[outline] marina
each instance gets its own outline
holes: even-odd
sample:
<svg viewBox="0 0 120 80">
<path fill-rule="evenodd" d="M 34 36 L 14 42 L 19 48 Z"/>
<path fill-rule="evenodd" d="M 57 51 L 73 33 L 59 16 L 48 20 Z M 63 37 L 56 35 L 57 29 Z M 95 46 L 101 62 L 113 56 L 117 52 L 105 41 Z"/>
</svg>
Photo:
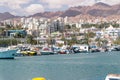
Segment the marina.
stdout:
<svg viewBox="0 0 120 80">
<path fill-rule="evenodd" d="M 62 0 L 58 1 L 52 0 L 54 1 L 46 0 L 12 0 L 14 1 L 6 0 L 1 0 L 0 3 L 0 80 L 120 80 L 120 0 L 78 0 L 74 1 L 69 0 L 63 1 Z"/>
<path fill-rule="evenodd" d="M 85 53 L 77 54 L 67 54 L 49 55 L 35 56 L 31 56 L 15 57 L 15 59 L 13 60 L 0 60 L 0 80 L 30 80 L 35 77 L 45 77 L 46 79 L 47 80 L 105 80 L 106 75 L 112 73 L 119 74 L 120 70 L 119 65 L 120 67 L 120 59 L 119 61 L 120 56 L 119 51 L 115 52 L 107 52 L 91 53 L 83 54 Z"/>
</svg>

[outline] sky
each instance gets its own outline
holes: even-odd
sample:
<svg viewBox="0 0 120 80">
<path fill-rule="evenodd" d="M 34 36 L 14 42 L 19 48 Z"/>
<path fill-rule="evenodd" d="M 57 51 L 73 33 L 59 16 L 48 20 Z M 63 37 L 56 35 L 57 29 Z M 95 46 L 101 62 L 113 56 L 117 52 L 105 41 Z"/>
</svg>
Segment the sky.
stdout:
<svg viewBox="0 0 120 80">
<path fill-rule="evenodd" d="M 48 11 L 62 11 L 68 9 L 70 7 L 72 7 L 82 5 L 86 6 L 88 5 L 92 5 L 96 3 L 97 2 L 101 2 L 106 3 L 112 5 L 120 3 L 120 0 L 0 0 L 0 13 L 9 12 L 14 15 L 25 16 L 31 15 L 36 13 Z"/>
</svg>

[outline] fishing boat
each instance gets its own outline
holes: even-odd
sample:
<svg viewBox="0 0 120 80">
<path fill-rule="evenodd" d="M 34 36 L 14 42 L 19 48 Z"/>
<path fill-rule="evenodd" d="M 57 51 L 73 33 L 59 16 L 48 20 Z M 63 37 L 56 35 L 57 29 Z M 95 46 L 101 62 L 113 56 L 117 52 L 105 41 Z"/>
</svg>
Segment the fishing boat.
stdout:
<svg viewBox="0 0 120 80">
<path fill-rule="evenodd" d="M 40 52 L 41 55 L 50 55 L 54 54 L 54 53 L 51 48 L 47 47 L 43 47 L 41 51 Z"/>
<path fill-rule="evenodd" d="M 120 80 L 120 74 L 108 74 L 105 79 L 106 80 Z"/>
<path fill-rule="evenodd" d="M 14 56 L 17 51 L 17 49 L 11 49 L 5 48 L 1 48 L 0 51 L 0 59 L 14 59 Z"/>
</svg>

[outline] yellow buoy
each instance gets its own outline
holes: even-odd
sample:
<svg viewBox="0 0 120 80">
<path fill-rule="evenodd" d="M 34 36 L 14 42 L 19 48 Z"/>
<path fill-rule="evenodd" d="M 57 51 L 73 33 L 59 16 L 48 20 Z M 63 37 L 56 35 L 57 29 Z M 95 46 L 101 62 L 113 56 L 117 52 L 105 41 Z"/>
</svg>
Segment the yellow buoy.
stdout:
<svg viewBox="0 0 120 80">
<path fill-rule="evenodd" d="M 47 80 L 43 77 L 35 77 L 37 78 L 33 78 L 32 80 Z"/>
</svg>

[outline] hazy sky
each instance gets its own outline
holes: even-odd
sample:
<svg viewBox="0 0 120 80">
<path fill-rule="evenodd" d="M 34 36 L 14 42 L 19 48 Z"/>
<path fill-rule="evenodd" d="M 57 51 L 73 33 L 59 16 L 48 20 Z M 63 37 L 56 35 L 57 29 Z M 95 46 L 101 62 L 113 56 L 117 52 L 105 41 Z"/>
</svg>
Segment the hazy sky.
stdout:
<svg viewBox="0 0 120 80">
<path fill-rule="evenodd" d="M 49 11 L 58 11 L 65 10 L 69 7 L 71 7 L 81 5 L 91 5 L 97 2 L 102 2 L 112 5 L 120 3 L 120 0 L 0 0 L 0 13 L 7 12 L 9 12 L 15 15 L 21 15 L 21 16 L 25 15 L 29 15 L 40 12 Z"/>
</svg>

